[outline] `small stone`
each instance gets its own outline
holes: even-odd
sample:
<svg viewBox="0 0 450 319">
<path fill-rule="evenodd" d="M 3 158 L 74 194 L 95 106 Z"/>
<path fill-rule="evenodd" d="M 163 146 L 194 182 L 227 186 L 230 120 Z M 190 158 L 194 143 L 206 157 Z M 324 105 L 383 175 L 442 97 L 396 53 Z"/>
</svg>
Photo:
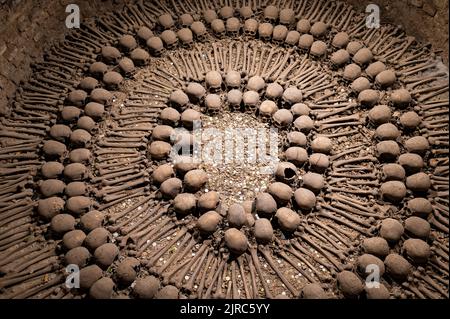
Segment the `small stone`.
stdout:
<svg viewBox="0 0 450 319">
<path fill-rule="evenodd" d="M 423 5 L 423 0 L 408 0 L 408 3 L 418 8 L 421 8 Z"/>
<path fill-rule="evenodd" d="M 425 1 L 423 5 L 422 10 L 428 15 L 432 17 L 436 16 L 437 10 L 435 6 L 432 2 L 433 1 Z"/>
</svg>

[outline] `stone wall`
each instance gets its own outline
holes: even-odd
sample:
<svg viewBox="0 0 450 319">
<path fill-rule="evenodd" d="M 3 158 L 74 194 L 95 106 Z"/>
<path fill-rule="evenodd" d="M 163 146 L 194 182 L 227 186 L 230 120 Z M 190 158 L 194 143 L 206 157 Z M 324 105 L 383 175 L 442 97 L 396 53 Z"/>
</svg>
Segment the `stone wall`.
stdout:
<svg viewBox="0 0 450 319">
<path fill-rule="evenodd" d="M 390 23 L 398 25 L 402 25 L 408 34 L 416 37 L 419 41 L 431 43 L 436 51 L 437 55 L 441 56 L 444 64 L 448 66 L 449 26 L 449 0 L 346 0 L 351 4 L 363 12 L 368 4 L 377 4 L 380 8 L 380 15 L 381 23 Z"/>
<path fill-rule="evenodd" d="M 31 72 L 30 63 L 41 59 L 44 51 L 53 43 L 62 39 L 68 30 L 65 26 L 66 13 L 65 9 L 68 3 L 77 3 L 80 7 L 81 19 L 95 15 L 118 6 L 120 1 L 102 0 L 0 0 L 0 115 L 6 108 L 9 100 L 13 95 L 17 86 L 21 81 L 25 81 Z"/>
<path fill-rule="evenodd" d="M 65 9 L 67 4 L 74 3 L 80 5 L 81 19 L 93 16 L 120 6 L 122 1 L 118 0 L 0 0 L 0 115 L 8 104 L 8 99 L 12 97 L 18 84 L 22 81 L 26 80 L 30 73 L 30 62 L 41 59 L 43 52 L 55 41 L 62 39 L 66 31 L 65 22 L 66 16 Z M 372 3 L 378 4 L 381 9 L 381 17 L 382 21 L 403 25 L 409 34 L 416 36 L 419 40 L 431 42 L 435 49 L 439 50 L 445 64 L 448 65 L 448 0 L 349 0 L 353 5 L 363 10 L 367 4 Z"/>
</svg>

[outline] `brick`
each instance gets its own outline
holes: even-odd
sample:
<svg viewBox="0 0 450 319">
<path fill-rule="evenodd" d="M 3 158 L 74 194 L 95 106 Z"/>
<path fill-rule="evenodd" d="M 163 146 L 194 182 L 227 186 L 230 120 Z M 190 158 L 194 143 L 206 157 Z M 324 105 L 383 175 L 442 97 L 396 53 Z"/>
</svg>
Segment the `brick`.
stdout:
<svg viewBox="0 0 450 319">
<path fill-rule="evenodd" d="M 6 44 L 2 44 L 0 47 L 0 56 L 4 56 L 2 55 L 6 52 L 7 48 Z"/>
<path fill-rule="evenodd" d="M 8 49 L 6 53 L 6 57 L 9 62 L 11 62 L 14 58 L 17 53 L 18 50 L 17 47 L 12 47 L 8 48 Z"/>
<path fill-rule="evenodd" d="M 433 1 L 435 5 L 438 9 L 444 9 L 448 10 L 448 0 L 435 0 Z"/>
<path fill-rule="evenodd" d="M 423 5 L 423 0 L 409 0 L 408 3 L 413 6 L 419 8 L 421 8 Z"/>
<path fill-rule="evenodd" d="M 423 6 L 422 9 L 426 14 L 432 17 L 434 17 L 436 14 L 437 10 L 433 3 L 430 1 L 426 1 Z"/>
</svg>

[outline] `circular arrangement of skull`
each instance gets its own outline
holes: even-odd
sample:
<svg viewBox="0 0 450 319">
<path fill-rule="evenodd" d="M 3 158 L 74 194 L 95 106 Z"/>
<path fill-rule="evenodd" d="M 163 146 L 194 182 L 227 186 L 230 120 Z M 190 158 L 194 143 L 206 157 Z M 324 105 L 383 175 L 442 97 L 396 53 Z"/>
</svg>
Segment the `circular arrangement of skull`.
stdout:
<svg viewBox="0 0 450 319">
<path fill-rule="evenodd" d="M 143 299 L 338 298 L 382 299 L 448 298 L 449 163 L 448 158 L 448 72 L 432 49 L 394 25 L 384 24 L 377 28 L 366 27 L 366 15 L 342 1 L 188 1 L 135 1 L 120 12 L 96 16 L 95 24 L 89 19 L 46 54 L 44 62 L 38 62 L 29 81 L 21 86 L 7 116 L 0 120 L 0 298 L 139 298 Z M 67 269 L 77 269 L 78 287 L 67 285 Z"/>
</svg>

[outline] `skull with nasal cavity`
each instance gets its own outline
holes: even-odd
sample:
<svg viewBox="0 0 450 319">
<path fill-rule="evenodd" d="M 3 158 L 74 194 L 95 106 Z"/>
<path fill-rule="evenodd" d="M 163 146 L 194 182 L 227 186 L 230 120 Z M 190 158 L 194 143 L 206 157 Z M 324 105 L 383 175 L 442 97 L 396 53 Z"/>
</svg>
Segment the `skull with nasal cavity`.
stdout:
<svg viewBox="0 0 450 319">
<path fill-rule="evenodd" d="M 244 35 L 250 37 L 255 37 L 258 31 L 259 24 L 258 21 L 252 18 L 245 20 L 243 30 Z"/>
</svg>

